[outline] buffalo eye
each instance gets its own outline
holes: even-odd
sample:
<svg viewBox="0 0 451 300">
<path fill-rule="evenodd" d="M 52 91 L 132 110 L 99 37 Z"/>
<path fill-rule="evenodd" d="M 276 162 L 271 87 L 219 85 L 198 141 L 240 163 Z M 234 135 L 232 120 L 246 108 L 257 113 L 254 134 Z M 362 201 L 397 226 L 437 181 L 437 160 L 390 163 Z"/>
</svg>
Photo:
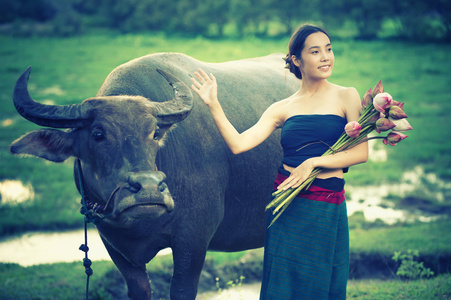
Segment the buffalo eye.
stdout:
<svg viewBox="0 0 451 300">
<path fill-rule="evenodd" d="M 161 129 L 156 129 L 154 133 L 154 137 L 153 138 L 154 140 L 158 140 L 160 137 L 160 133 L 161 135 L 160 130 Z"/>
<path fill-rule="evenodd" d="M 92 136 L 94 140 L 99 142 L 100 141 L 104 140 L 105 139 L 105 135 L 102 131 L 97 129 L 92 132 Z"/>
</svg>

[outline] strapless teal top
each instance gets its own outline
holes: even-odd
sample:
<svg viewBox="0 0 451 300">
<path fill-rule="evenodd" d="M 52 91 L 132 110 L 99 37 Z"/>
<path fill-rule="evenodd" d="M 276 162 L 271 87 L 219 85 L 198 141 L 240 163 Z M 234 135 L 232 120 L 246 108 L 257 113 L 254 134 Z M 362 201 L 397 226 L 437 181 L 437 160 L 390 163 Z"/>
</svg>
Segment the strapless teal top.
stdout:
<svg viewBox="0 0 451 300">
<path fill-rule="evenodd" d="M 341 116 L 330 114 L 321 115 L 317 114 L 311 115 L 296 115 L 291 117 L 286 120 L 281 132 L 281 143 L 284 155 L 283 159 L 283 163 L 291 167 L 296 167 L 309 158 L 320 156 L 326 152 L 332 145 L 334 145 L 344 131 L 347 120 Z"/>
</svg>

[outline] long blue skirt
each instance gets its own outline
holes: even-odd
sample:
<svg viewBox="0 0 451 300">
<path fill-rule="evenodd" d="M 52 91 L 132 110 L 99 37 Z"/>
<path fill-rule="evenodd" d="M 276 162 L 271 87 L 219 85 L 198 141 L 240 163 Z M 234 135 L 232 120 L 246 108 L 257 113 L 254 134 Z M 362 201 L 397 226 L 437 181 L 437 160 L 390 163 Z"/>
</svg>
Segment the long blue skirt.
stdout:
<svg viewBox="0 0 451 300">
<path fill-rule="evenodd" d="M 336 191 L 328 191 L 332 197 L 324 196 L 324 191 L 307 193 L 303 199 L 302 194 L 298 195 L 284 212 L 267 230 L 266 235 L 263 276 L 260 300 L 296 300 L 307 299 L 311 300 L 332 299 L 337 300 L 346 298 L 346 288 L 349 271 L 349 234 L 347 214 L 345 201 L 327 201 L 336 195 Z M 270 211 L 268 221 L 268 227 L 274 217 Z M 317 193 L 320 200 L 315 200 Z"/>
</svg>

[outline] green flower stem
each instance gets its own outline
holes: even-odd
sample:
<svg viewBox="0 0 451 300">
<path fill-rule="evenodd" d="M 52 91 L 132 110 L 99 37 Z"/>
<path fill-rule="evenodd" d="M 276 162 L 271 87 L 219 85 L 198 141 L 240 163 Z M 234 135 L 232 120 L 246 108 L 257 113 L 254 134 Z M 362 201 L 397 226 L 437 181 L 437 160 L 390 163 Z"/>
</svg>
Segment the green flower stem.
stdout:
<svg viewBox="0 0 451 300">
<path fill-rule="evenodd" d="M 374 109 L 372 105 L 368 105 L 364 112 L 359 118 L 357 122 L 363 127 L 367 125 L 370 125 L 370 123 L 368 123 L 372 118 L 380 114 L 380 112 Z"/>
<path fill-rule="evenodd" d="M 323 169 L 319 168 L 315 168 L 309 176 L 300 186 L 295 189 L 290 189 L 283 191 L 284 190 L 279 190 L 273 193 L 273 196 L 277 194 L 277 197 L 267 205 L 266 209 L 268 209 L 272 207 L 276 207 L 274 212 L 272 213 L 275 213 L 280 209 L 282 205 L 288 201 L 292 202 L 291 201 L 296 195 L 298 193 L 303 189 L 308 189 L 310 185 L 321 171 Z"/>
<path fill-rule="evenodd" d="M 316 177 L 321 172 L 322 168 L 315 168 L 312 172 L 308 178 L 301 185 L 295 189 L 292 188 L 285 191 L 278 197 L 268 204 L 266 210 L 272 207 L 276 206 L 272 215 L 277 214 L 270 224 L 269 227 L 277 220 L 297 195 L 300 192 L 304 189 L 307 190 Z"/>
</svg>

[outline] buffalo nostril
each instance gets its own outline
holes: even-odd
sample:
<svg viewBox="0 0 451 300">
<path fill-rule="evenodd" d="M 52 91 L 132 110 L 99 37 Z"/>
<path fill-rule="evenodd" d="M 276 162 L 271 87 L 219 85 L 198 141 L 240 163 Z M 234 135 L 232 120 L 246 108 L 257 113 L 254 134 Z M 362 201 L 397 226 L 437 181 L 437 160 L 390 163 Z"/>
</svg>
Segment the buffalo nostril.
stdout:
<svg viewBox="0 0 451 300">
<path fill-rule="evenodd" d="M 164 182 L 161 182 L 159 185 L 159 191 L 162 192 L 166 190 L 167 186 Z"/>
</svg>

